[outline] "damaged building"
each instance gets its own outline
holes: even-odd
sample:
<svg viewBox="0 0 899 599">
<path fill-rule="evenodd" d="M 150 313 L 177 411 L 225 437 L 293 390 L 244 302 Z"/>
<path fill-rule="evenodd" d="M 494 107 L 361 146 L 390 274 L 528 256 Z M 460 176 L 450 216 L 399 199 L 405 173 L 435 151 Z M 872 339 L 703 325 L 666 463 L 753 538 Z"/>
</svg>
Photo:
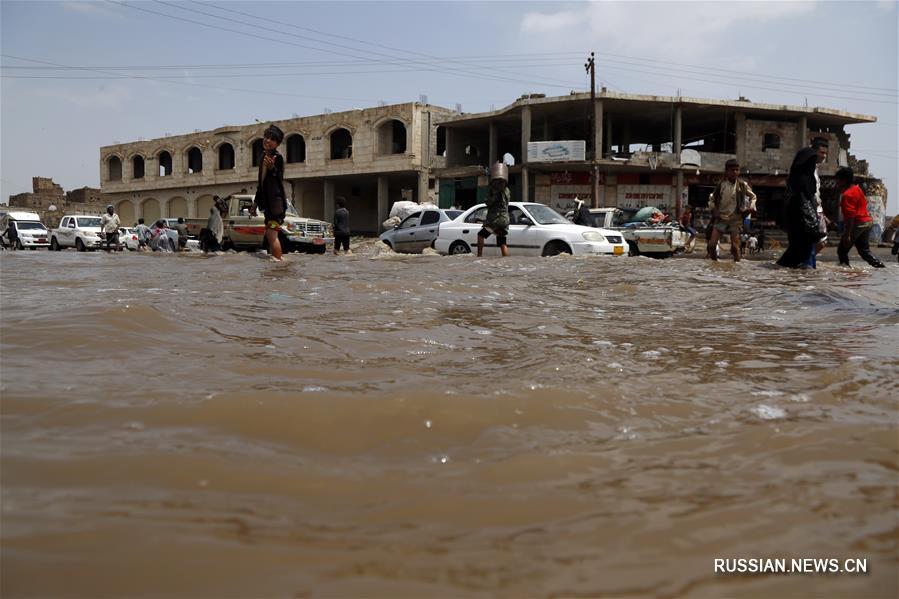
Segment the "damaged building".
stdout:
<svg viewBox="0 0 899 599">
<path fill-rule="evenodd" d="M 576 196 L 596 206 L 642 207 L 650 204 L 678 214 L 688 202 L 702 218 L 709 194 L 723 175 L 725 161 L 736 157 L 758 196 L 758 221 L 774 226 L 780 223 L 790 164 L 797 150 L 820 137 L 830 142 L 827 162 L 819 166 L 825 211 L 835 221 L 838 216 L 838 199 L 832 176 L 841 165 L 852 166 L 875 206 L 886 206 L 885 188 L 869 174 L 867 163 L 851 156 L 847 125 L 876 122 L 875 117 L 830 109 L 753 103 L 743 99 L 734 101 L 612 93 L 604 89 L 592 101 L 588 92 L 558 97 L 527 95 L 499 110 L 468 115 L 429 104 L 407 103 L 274 121 L 286 134 L 279 151 L 285 156 L 285 186 L 301 216 L 331 220 L 337 196 L 346 198 L 353 232 L 376 235 L 393 202 L 403 199 L 436 201 L 442 207 L 467 207 L 483 200 L 487 189 L 486 169 L 493 160 L 505 160 L 510 166 L 512 198 L 542 202 L 564 213 L 573 207 Z M 168 217 L 207 216 L 215 195 L 254 193 L 263 132 L 266 122 L 102 147 L 99 154 L 103 196 L 115 205 L 124 223 Z"/>
<path fill-rule="evenodd" d="M 279 150 L 285 158 L 285 187 L 300 215 L 330 221 L 334 215 L 336 197 L 345 197 L 351 217 L 350 225 L 354 232 L 376 234 L 392 203 L 398 200 L 437 200 L 434 182 L 429 176 L 431 158 L 436 151 L 436 123 L 454 114 L 450 110 L 421 103 L 408 103 L 272 121 L 286 133 Z M 126 224 L 142 217 L 148 222 L 164 217 L 206 217 L 213 204 L 213 195 L 225 196 L 238 193 L 255 194 L 263 131 L 269 123 L 259 123 L 102 147 L 100 159 L 102 190 Z"/>
<path fill-rule="evenodd" d="M 595 206 L 634 208 L 653 205 L 677 215 L 688 202 L 701 215 L 728 159 L 737 159 L 758 196 L 758 221 L 780 224 L 789 167 L 798 149 L 821 137 L 829 142 L 828 160 L 819 166 L 825 210 L 836 221 L 839 202 L 832 178 L 839 166 L 852 166 L 864 187 L 883 195 L 883 187 L 869 174 L 867 162 L 856 160 L 849 152 L 847 125 L 876 122 L 875 117 L 830 109 L 752 103 L 744 99 L 734 101 L 612 93 L 603 89 L 592 102 L 588 92 L 559 97 L 528 95 L 497 111 L 458 115 L 440 124 L 439 132 L 446 151 L 433 162 L 433 175 L 438 181 L 440 206 L 466 207 L 483 200 L 488 186 L 484 170 L 491 161 L 504 160 L 509 164 L 513 199 L 543 202 L 564 213 L 574 207 L 575 196 Z M 591 174 L 595 167 L 597 185 L 594 199 Z M 874 201 L 885 205 L 886 198 L 875 196 Z"/>
</svg>

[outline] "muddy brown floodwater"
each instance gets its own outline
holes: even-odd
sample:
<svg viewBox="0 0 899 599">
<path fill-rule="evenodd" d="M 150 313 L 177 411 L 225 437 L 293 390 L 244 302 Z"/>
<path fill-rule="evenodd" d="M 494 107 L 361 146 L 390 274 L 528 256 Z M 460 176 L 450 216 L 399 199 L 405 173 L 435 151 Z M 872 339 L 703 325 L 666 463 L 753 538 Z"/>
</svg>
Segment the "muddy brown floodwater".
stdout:
<svg viewBox="0 0 899 599">
<path fill-rule="evenodd" d="M 2 396 L 2 593 L 3 597 L 539 596 L 810 596 L 895 597 L 897 593 L 898 267 L 841 269 L 830 263 L 811 273 L 781 270 L 764 261 L 733 264 L 684 259 L 404 257 L 366 245 L 351 257 L 293 255 L 281 265 L 245 253 L 220 256 L 33 252 L 2 252 L 2 331 L 0 385 Z M 726 575 L 714 572 L 715 558 L 866 558 L 867 574 Z"/>
</svg>

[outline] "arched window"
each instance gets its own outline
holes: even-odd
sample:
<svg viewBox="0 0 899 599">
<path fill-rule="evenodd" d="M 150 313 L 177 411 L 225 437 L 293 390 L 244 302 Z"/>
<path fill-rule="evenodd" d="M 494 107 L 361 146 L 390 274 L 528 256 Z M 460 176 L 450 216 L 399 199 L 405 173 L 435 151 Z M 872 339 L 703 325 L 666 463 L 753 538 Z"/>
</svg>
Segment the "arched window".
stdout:
<svg viewBox="0 0 899 599">
<path fill-rule="evenodd" d="M 252 160 L 252 167 L 259 167 L 261 157 L 263 152 L 263 140 L 260 138 L 253 141 L 251 146 Z"/>
<path fill-rule="evenodd" d="M 223 143 L 218 149 L 218 170 L 230 170 L 234 169 L 235 163 L 235 156 L 233 146 L 229 143 Z"/>
<path fill-rule="evenodd" d="M 770 149 L 781 149 L 781 140 L 779 135 L 772 133 L 765 133 L 763 139 L 763 145 L 762 150 L 764 151 Z"/>
<path fill-rule="evenodd" d="M 340 128 L 331 133 L 330 138 L 330 144 L 331 150 L 330 155 L 332 160 L 341 159 L 347 159 L 352 157 L 352 136 L 348 130 L 344 128 Z"/>
<path fill-rule="evenodd" d="M 286 163 L 300 163 L 305 162 L 306 152 L 305 141 L 302 135 L 298 134 L 292 134 L 287 139 L 287 151 Z"/>
<path fill-rule="evenodd" d="M 202 171 L 203 165 L 203 158 L 201 150 L 196 147 L 192 147 L 188 152 L 188 173 L 198 173 Z"/>
<path fill-rule="evenodd" d="M 407 143 L 406 136 L 406 127 L 400 120 L 392 119 L 385 122 L 378 127 L 377 135 L 378 151 L 379 154 L 402 154 L 406 152 Z"/>
<path fill-rule="evenodd" d="M 159 172 L 159 176 L 163 177 L 172 175 L 172 158 L 171 154 L 167 151 L 163 151 L 158 154 Z"/>
<path fill-rule="evenodd" d="M 108 160 L 108 181 L 120 181 L 122 178 L 122 163 L 120 159 L 116 156 L 111 156 Z"/>
<path fill-rule="evenodd" d="M 145 164 L 144 159 L 141 155 L 137 155 L 132 158 L 132 168 L 133 178 L 137 179 L 145 177 Z"/>
</svg>

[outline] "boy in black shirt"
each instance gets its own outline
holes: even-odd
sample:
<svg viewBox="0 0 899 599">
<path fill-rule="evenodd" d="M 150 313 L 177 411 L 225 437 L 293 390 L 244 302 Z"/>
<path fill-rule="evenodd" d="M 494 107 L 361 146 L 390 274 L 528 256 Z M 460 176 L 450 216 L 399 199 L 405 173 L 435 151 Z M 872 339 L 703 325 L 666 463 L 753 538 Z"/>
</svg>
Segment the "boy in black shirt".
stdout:
<svg viewBox="0 0 899 599">
<path fill-rule="evenodd" d="M 280 261 L 282 257 L 282 250 L 279 238 L 280 227 L 286 217 L 286 195 L 283 182 L 284 166 L 284 158 L 277 150 L 284 137 L 283 131 L 275 125 L 271 125 L 264 131 L 263 146 L 263 153 L 259 164 L 258 185 L 251 214 L 255 216 L 257 207 L 263 212 L 265 219 L 265 237 L 270 254 L 274 259 Z"/>
</svg>

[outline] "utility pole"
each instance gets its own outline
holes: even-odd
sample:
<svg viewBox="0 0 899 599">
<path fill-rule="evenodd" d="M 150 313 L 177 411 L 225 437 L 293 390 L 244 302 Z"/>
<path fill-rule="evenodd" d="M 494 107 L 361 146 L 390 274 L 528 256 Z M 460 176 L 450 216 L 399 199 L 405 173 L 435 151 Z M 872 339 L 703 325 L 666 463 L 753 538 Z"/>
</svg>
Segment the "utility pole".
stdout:
<svg viewBox="0 0 899 599">
<path fill-rule="evenodd" d="M 591 192 L 592 196 L 591 203 L 593 207 L 599 207 L 599 195 L 597 153 L 600 149 L 596 145 L 596 125 L 595 68 L 594 52 L 591 52 L 590 56 L 584 66 L 586 71 L 590 73 L 590 87 L 591 101 L 588 115 L 591 125 L 592 162 L 591 167 Z"/>
</svg>

